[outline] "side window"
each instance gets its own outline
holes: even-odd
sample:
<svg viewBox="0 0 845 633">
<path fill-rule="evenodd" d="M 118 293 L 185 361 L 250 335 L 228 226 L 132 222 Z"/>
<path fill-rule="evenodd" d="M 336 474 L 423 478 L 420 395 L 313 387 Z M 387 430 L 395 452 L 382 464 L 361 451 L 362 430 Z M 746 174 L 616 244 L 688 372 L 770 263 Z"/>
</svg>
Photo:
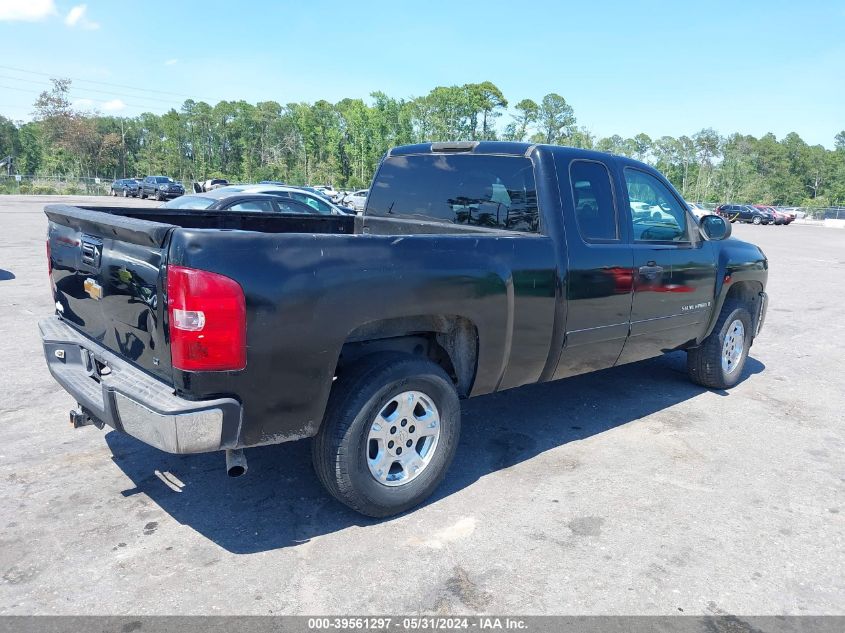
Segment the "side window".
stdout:
<svg viewBox="0 0 845 633">
<path fill-rule="evenodd" d="M 383 161 L 367 199 L 367 215 L 414 219 L 502 229 L 523 232 L 537 232 L 539 228 L 539 214 L 533 168 L 530 159 L 518 156 L 459 154 L 421 154 L 389 157 Z M 367 196 L 367 191 L 361 191 L 360 196 Z"/>
<path fill-rule="evenodd" d="M 331 214 L 332 209 L 328 204 L 313 197 L 307 195 L 294 192 L 290 192 L 290 196 L 294 199 L 304 203 L 312 208 L 321 214 Z"/>
<path fill-rule="evenodd" d="M 251 201 L 245 201 L 233 204 L 226 209 L 230 211 L 243 211 L 254 212 L 273 213 L 273 207 L 270 200 L 253 200 Z"/>
<path fill-rule="evenodd" d="M 650 174 L 632 168 L 625 168 L 624 173 L 632 217 L 634 241 L 690 242 L 687 223 L 687 212 L 666 186 Z"/>
<path fill-rule="evenodd" d="M 573 161 L 570 167 L 570 177 L 575 215 L 579 231 L 583 240 L 589 242 L 613 241 L 619 239 L 618 220 L 610 174 L 603 164 L 595 161 Z"/>
<path fill-rule="evenodd" d="M 308 214 L 314 214 L 313 208 L 308 206 L 293 199 L 277 198 L 275 202 L 278 212 L 285 213 Z"/>
</svg>

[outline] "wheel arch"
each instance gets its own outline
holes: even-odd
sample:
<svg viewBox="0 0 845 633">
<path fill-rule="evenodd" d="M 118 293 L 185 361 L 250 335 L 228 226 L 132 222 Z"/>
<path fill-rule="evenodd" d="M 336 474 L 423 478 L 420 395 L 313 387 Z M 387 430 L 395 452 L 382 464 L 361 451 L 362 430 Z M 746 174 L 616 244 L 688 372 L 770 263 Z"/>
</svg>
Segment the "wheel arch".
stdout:
<svg viewBox="0 0 845 633">
<path fill-rule="evenodd" d="M 724 282 L 716 302 L 708 327 L 701 340 L 705 338 L 711 334 L 718 320 L 720 314 L 727 301 L 734 300 L 739 301 L 747 306 L 752 319 L 752 331 L 756 332 L 758 319 L 760 314 L 758 307 L 760 299 L 760 293 L 764 291 L 763 283 L 757 280 L 748 279 L 730 282 Z"/>
<path fill-rule="evenodd" d="M 442 367 L 453 380 L 460 397 L 468 397 L 476 377 L 478 358 L 478 329 L 471 320 L 459 315 L 417 315 L 373 321 L 358 326 L 348 334 L 341 348 L 334 375 L 339 375 L 351 364 L 370 354 L 391 351 L 397 351 L 427 357 Z"/>
</svg>

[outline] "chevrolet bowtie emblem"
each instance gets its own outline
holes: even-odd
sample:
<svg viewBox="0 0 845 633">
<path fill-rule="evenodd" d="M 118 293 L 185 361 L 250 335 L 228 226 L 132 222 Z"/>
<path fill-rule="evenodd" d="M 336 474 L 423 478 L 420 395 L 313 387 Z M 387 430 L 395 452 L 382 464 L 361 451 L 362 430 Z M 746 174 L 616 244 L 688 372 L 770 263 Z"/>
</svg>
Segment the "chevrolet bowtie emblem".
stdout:
<svg viewBox="0 0 845 633">
<path fill-rule="evenodd" d="M 86 293 L 92 298 L 99 301 L 102 297 L 102 287 L 95 280 L 91 278 L 87 278 L 84 282 L 83 286 Z"/>
</svg>

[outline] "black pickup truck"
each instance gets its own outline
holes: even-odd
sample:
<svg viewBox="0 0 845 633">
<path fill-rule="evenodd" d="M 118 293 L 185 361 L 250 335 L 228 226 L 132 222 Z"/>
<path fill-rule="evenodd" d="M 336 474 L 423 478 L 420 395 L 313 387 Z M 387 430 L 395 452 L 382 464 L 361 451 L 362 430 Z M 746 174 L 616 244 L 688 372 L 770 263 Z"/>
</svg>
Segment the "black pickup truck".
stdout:
<svg viewBox="0 0 845 633">
<path fill-rule="evenodd" d="M 716 215 L 696 221 L 681 197 L 655 169 L 627 158 L 563 147 L 515 143 L 463 142 L 402 146 L 387 152 L 374 178 L 363 216 L 316 216 L 49 205 L 48 255 L 56 314 L 40 322 L 46 359 L 53 376 L 80 404 L 70 413 L 73 425 L 107 425 L 168 452 L 185 453 L 225 450 L 230 475 L 246 472 L 243 448 L 311 437 L 315 471 L 332 495 L 365 515 L 386 516 L 412 507 L 432 492 L 446 472 L 456 448 L 460 425 L 459 399 L 598 370 L 685 349 L 691 380 L 711 388 L 727 388 L 739 381 L 748 352 L 765 319 L 768 261 L 756 246 L 730 238 L 730 224 Z"/>
</svg>

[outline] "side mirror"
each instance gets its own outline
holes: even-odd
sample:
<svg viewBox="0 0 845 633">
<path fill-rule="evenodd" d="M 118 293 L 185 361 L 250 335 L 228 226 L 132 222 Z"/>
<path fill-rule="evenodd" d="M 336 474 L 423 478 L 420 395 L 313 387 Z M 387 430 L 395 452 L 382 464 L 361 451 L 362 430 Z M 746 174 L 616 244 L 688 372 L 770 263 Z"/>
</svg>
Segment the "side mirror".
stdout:
<svg viewBox="0 0 845 633">
<path fill-rule="evenodd" d="M 705 239 L 713 241 L 724 240 L 730 237 L 732 231 L 731 224 L 722 217 L 717 215 L 704 215 L 699 222 L 699 228 L 701 233 Z"/>
</svg>

